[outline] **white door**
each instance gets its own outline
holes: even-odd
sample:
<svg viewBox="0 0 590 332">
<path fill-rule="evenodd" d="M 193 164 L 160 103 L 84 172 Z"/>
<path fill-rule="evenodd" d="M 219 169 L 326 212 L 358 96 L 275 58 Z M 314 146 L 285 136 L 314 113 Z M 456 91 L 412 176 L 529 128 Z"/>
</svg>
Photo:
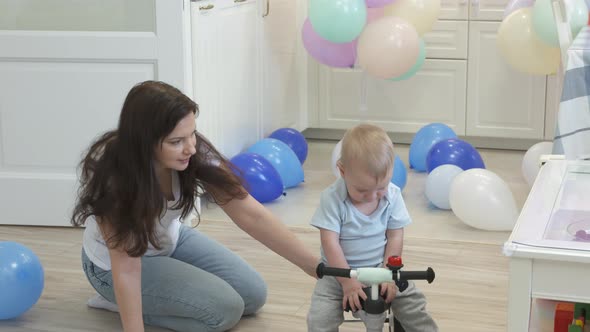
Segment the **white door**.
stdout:
<svg viewBox="0 0 590 332">
<path fill-rule="evenodd" d="M 111 0 L 89 1 L 67 0 L 0 0 L 0 108 L 0 224 L 68 226 L 77 188 L 77 166 L 83 152 L 94 138 L 117 125 L 118 115 L 125 96 L 131 87 L 138 82 L 151 79 L 162 80 L 183 89 L 190 79 L 184 69 L 186 58 L 184 49 L 183 8 L 189 3 L 182 0 Z"/>
<path fill-rule="evenodd" d="M 542 139 L 544 134 L 546 77 L 521 73 L 510 67 L 500 55 L 496 44 L 497 34 L 500 22 L 470 22 L 467 97 L 467 115 L 466 136 L 473 136 L 511 138 Z"/>
</svg>

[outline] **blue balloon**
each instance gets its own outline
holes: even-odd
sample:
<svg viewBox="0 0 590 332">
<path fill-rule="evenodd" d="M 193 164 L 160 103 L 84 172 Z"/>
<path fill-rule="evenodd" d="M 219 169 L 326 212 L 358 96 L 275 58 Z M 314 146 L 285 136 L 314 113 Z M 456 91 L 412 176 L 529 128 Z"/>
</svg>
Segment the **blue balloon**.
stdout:
<svg viewBox="0 0 590 332">
<path fill-rule="evenodd" d="M 271 163 L 263 157 L 254 153 L 242 153 L 233 157 L 231 161 L 241 172 L 236 172 L 245 182 L 246 188 L 251 196 L 261 203 L 269 202 L 274 200 L 283 194 L 284 185 L 279 174 Z"/>
<path fill-rule="evenodd" d="M 299 160 L 293 151 L 284 143 L 276 139 L 270 138 L 265 138 L 252 145 L 246 152 L 256 153 L 260 155 L 270 162 L 278 172 L 285 188 L 290 188 L 296 186 L 304 180 L 304 174 L 302 166 Z"/>
<path fill-rule="evenodd" d="M 44 285 L 44 273 L 43 268 L 37 256 L 29 249 L 23 245 L 15 242 L 8 242 L 4 241 L 0 243 L 0 320 L 16 318 L 31 308 L 37 302 L 41 295 Z"/>
<path fill-rule="evenodd" d="M 427 155 L 434 144 L 444 139 L 457 138 L 456 133 L 451 128 L 444 124 L 440 123 L 431 123 L 421 128 L 414 137 L 411 143 L 409 151 L 409 157 L 410 167 L 420 172 L 423 172 L 427 170 L 426 161 Z"/>
<path fill-rule="evenodd" d="M 305 161 L 308 153 L 308 145 L 306 140 L 304 136 L 298 131 L 294 129 L 290 128 L 280 128 L 271 133 L 269 137 L 270 138 L 278 139 L 290 147 L 294 151 L 302 165 Z"/>
<path fill-rule="evenodd" d="M 394 167 L 391 182 L 401 189 L 402 191 L 405 186 L 407 182 L 407 171 L 405 166 L 403 162 L 400 157 L 396 155 L 394 162 Z"/>
<path fill-rule="evenodd" d="M 441 165 L 450 164 L 455 165 L 464 170 L 475 168 L 485 168 L 484 163 L 478 151 L 469 143 L 459 139 L 446 139 L 437 143 L 432 147 L 427 156 L 427 169 L 429 173 L 437 167 Z"/>
</svg>

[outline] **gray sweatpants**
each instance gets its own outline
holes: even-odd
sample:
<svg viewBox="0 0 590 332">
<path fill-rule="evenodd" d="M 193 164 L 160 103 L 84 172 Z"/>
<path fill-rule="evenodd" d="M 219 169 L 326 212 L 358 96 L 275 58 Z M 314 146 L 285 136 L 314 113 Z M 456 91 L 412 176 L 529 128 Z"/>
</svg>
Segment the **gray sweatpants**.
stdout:
<svg viewBox="0 0 590 332">
<path fill-rule="evenodd" d="M 311 305 L 307 318 L 308 332 L 337 332 L 344 319 L 342 304 L 343 292 L 340 284 L 335 277 L 327 276 L 317 281 L 311 300 Z M 395 316 L 400 322 L 406 332 L 437 332 L 438 328 L 433 319 L 426 310 L 426 299 L 422 292 L 417 289 L 411 280 L 408 286 L 402 293 L 398 292 L 391 305 L 393 311 Z M 382 331 L 385 315 L 373 315 L 360 312 L 354 316 L 362 319 L 368 331 Z"/>
</svg>

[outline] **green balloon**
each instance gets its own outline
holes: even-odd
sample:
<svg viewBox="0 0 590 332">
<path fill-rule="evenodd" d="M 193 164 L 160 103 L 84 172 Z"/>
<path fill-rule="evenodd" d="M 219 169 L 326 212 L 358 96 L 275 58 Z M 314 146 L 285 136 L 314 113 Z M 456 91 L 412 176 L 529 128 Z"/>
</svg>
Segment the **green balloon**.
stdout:
<svg viewBox="0 0 590 332">
<path fill-rule="evenodd" d="M 367 18 L 367 10 L 364 0 L 310 0 L 309 11 L 309 20 L 315 32 L 320 36 L 328 41 L 335 43 L 344 43 L 351 42 L 359 36 L 365 26 Z"/>
<path fill-rule="evenodd" d="M 416 62 L 408 71 L 401 75 L 397 77 L 391 78 L 388 80 L 395 81 L 400 81 L 405 80 L 415 75 L 421 68 L 425 61 L 426 55 L 426 51 L 425 44 L 423 40 L 424 39 L 420 39 L 418 57 Z"/>
<path fill-rule="evenodd" d="M 532 12 L 532 22 L 534 31 L 540 40 L 553 47 L 559 47 L 559 42 L 556 23 L 553 14 L 551 0 L 536 0 Z M 573 39 L 578 33 L 588 22 L 588 9 L 584 0 L 573 0 L 568 2 L 567 14 Z"/>
</svg>

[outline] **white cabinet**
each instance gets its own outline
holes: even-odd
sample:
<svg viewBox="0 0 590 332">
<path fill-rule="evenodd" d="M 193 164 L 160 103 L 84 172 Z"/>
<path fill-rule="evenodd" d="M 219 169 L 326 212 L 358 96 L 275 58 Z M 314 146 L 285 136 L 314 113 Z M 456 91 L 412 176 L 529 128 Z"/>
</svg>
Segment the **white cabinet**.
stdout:
<svg viewBox="0 0 590 332">
<path fill-rule="evenodd" d="M 433 122 L 443 122 L 452 127 L 460 135 L 471 137 L 490 137 L 541 140 L 552 135 L 546 132 L 555 125 L 547 123 L 555 117 L 550 114 L 556 99 L 554 89 L 547 92 L 547 77 L 523 74 L 508 66 L 499 53 L 496 44 L 496 37 L 508 0 L 442 0 L 440 18 L 424 37 L 427 49 L 427 59 L 423 68 L 415 77 L 399 83 L 369 78 L 367 96 L 368 112 L 360 114 L 359 107 L 361 87 L 359 71 L 330 68 L 316 63 L 311 58 L 309 92 L 311 100 L 317 100 L 317 104 L 310 103 L 310 126 L 316 128 L 345 129 L 360 121 L 374 122 L 393 132 L 414 133 L 425 124 Z"/>
<path fill-rule="evenodd" d="M 366 76 L 367 112 L 360 112 L 362 86 L 360 69 L 341 69 L 324 66 L 318 66 L 319 77 L 317 94 L 318 106 L 318 116 L 317 123 L 320 128 L 346 129 L 362 121 L 368 121 L 377 123 L 389 131 L 396 132 L 413 133 L 430 122 L 442 122 L 448 125 L 461 135 L 465 134 L 465 115 L 467 64 L 467 47 L 468 25 L 466 21 L 439 21 L 434 26 L 433 30 L 424 36 L 427 46 L 427 59 L 421 70 L 413 77 L 405 81 L 395 82 Z"/>
<path fill-rule="evenodd" d="M 200 106 L 200 114 L 197 120 L 197 127 L 223 154 L 230 158 L 246 149 L 260 138 L 260 88 L 259 43 L 257 21 L 257 0 L 217 0 L 192 3 L 192 26 L 194 94 L 195 100 Z"/>
<path fill-rule="evenodd" d="M 325 67 L 320 69 L 319 96 L 319 124 L 321 128 L 329 128 L 346 129 L 362 121 L 369 121 L 377 123 L 389 131 L 396 132 L 415 132 L 423 126 L 431 122 L 444 122 L 453 128 L 457 133 L 461 134 L 465 132 L 465 120 L 466 60 L 457 61 L 434 59 L 428 59 L 420 72 L 406 82 L 396 82 L 366 77 L 367 95 L 367 112 L 361 112 L 361 81 L 362 75 L 360 70 L 334 69 Z"/>
<path fill-rule="evenodd" d="M 470 22 L 469 35 L 469 57 L 468 61 L 466 135 L 473 136 L 542 139 L 544 134 L 545 114 L 545 100 L 546 80 L 545 76 L 534 76 L 520 73 L 509 67 L 499 53 L 496 44 L 496 37 L 500 22 Z"/>
<path fill-rule="evenodd" d="M 299 78 L 305 64 L 300 55 L 303 51 L 300 43 L 299 16 L 295 15 L 298 3 L 288 0 L 273 0 L 271 4 L 264 0 L 206 0 L 191 3 L 194 95 L 201 111 L 197 121 L 197 127 L 222 153 L 231 158 L 280 127 L 293 127 L 301 130 L 305 129 L 306 116 L 302 116 L 301 91 L 306 91 Z"/>
<path fill-rule="evenodd" d="M 263 0 L 261 4 L 262 9 L 259 18 L 261 25 L 260 45 L 262 52 L 262 135 L 266 136 L 276 129 L 283 127 L 291 127 L 301 130 L 305 129 L 307 120 L 301 116 L 304 110 L 301 101 L 302 95 L 301 74 L 305 69 L 305 63 L 300 55 L 305 51 L 300 43 L 302 22 L 299 15 L 297 15 L 298 5 L 297 1 L 287 0 Z"/>
</svg>

